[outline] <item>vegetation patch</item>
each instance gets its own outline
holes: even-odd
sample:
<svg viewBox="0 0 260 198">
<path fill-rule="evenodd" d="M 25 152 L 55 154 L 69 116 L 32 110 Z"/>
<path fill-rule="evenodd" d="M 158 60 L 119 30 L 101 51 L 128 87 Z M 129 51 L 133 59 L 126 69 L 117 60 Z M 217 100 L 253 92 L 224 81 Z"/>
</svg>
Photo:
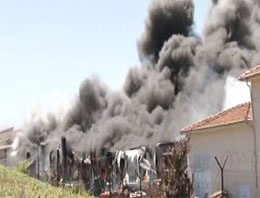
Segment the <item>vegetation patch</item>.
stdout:
<svg viewBox="0 0 260 198">
<path fill-rule="evenodd" d="M 42 182 L 31 177 L 22 172 L 25 171 L 18 171 L 19 169 L 23 170 L 22 166 L 17 169 L 10 169 L 0 165 L 0 197 L 3 198 L 58 198 L 62 198 L 66 197 L 71 198 L 88 198 L 92 197 L 85 191 L 81 190 L 76 190 L 72 188 L 53 187 L 49 184 Z"/>
</svg>

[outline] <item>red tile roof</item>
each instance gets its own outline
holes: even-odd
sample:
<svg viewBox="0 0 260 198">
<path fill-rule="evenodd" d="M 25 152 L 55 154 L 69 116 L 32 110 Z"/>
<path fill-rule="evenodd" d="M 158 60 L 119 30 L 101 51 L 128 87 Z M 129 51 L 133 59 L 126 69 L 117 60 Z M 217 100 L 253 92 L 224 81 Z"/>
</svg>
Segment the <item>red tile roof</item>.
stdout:
<svg viewBox="0 0 260 198">
<path fill-rule="evenodd" d="M 239 80 L 244 81 L 248 80 L 249 79 L 258 75 L 260 75 L 260 65 L 258 66 L 257 66 L 253 68 L 242 74 L 239 78 Z"/>
<path fill-rule="evenodd" d="M 212 116 L 185 128 L 180 132 L 188 132 L 195 131 L 200 129 L 204 129 L 213 127 L 220 126 L 233 123 L 239 122 L 245 120 L 253 120 L 252 111 L 252 106 L 250 102 L 242 104 L 241 104 L 229 109 L 219 113 Z"/>
</svg>

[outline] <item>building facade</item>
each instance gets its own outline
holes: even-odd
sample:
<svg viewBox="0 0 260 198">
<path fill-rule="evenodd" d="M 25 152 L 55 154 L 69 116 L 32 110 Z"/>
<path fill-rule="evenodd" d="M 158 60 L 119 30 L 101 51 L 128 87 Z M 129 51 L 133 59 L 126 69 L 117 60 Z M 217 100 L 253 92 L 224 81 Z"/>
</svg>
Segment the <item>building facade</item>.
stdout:
<svg viewBox="0 0 260 198">
<path fill-rule="evenodd" d="M 10 127 L 12 128 L 10 128 L 0 131 L 0 163 L 4 164 L 8 164 L 8 159 L 10 154 L 12 150 L 12 145 L 14 140 L 16 136 L 19 131 L 18 130 L 14 130 L 14 128 Z"/>
<path fill-rule="evenodd" d="M 260 197 L 260 119 L 260 65 L 239 76 L 239 80 L 244 81 L 249 84 L 250 83 L 249 87 L 251 92 L 251 102 L 241 104 L 225 111 L 219 113 L 183 129 L 181 133 L 190 134 L 190 140 L 191 150 L 188 158 L 193 180 L 195 194 L 199 197 L 205 197 L 217 191 L 221 190 L 221 185 L 222 181 L 220 168 L 217 162 L 217 159 L 222 167 L 226 159 L 226 164 L 223 172 L 224 188 L 230 197 L 243 198 Z"/>
</svg>

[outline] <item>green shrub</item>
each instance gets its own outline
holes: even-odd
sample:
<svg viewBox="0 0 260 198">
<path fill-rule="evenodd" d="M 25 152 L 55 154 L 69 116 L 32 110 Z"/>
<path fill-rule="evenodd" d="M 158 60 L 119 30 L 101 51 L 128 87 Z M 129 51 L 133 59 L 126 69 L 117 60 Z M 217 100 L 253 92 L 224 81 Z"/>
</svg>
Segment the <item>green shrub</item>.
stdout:
<svg viewBox="0 0 260 198">
<path fill-rule="evenodd" d="M 14 170 L 15 170 L 22 173 L 27 174 L 28 163 L 29 162 L 25 160 L 21 162 L 15 167 L 14 166 Z"/>
</svg>

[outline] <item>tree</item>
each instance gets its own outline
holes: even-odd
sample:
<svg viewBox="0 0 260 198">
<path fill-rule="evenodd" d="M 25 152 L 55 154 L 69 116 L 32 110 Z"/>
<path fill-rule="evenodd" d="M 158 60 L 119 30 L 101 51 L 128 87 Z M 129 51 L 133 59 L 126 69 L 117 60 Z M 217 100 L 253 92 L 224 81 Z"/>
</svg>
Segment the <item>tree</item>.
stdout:
<svg viewBox="0 0 260 198">
<path fill-rule="evenodd" d="M 188 169 L 187 159 L 187 155 L 189 151 L 189 138 L 187 137 L 175 142 L 171 150 L 165 157 L 166 168 L 163 173 L 161 178 L 161 182 L 158 184 L 152 184 L 151 188 L 150 197 L 175 198 L 187 198 L 192 196 L 193 192 L 193 188 L 192 183 L 189 177 L 187 167 Z"/>
</svg>

